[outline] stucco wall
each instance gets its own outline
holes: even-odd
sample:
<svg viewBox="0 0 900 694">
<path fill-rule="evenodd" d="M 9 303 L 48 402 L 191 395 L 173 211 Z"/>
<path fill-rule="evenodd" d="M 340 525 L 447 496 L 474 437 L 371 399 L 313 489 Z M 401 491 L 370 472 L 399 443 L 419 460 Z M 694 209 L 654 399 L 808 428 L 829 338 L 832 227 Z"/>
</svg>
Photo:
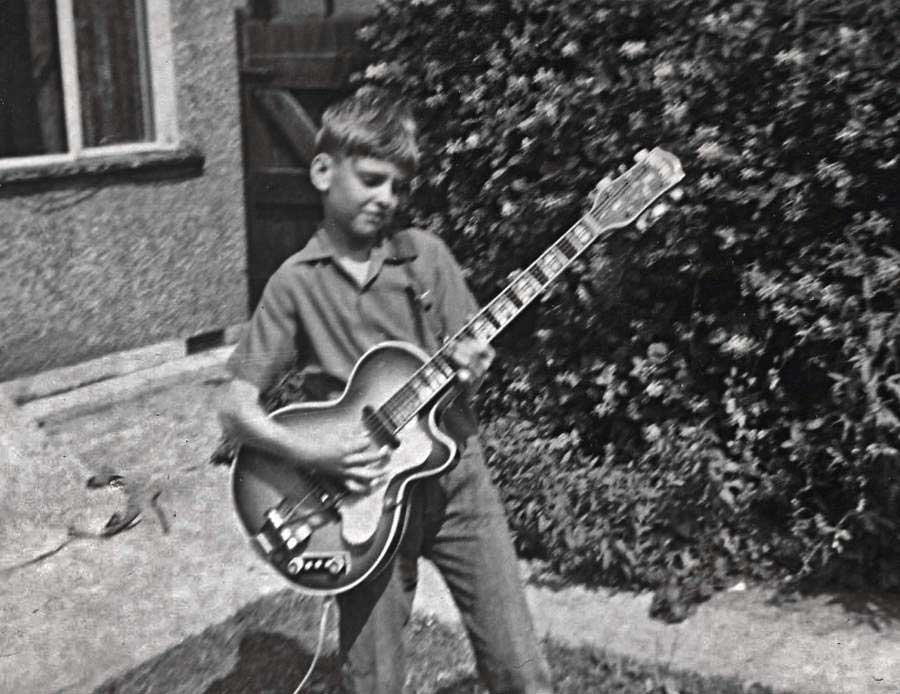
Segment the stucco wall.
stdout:
<svg viewBox="0 0 900 694">
<path fill-rule="evenodd" d="M 145 174 L 141 180 L 121 177 L 81 178 L 47 184 L 38 190 L 20 185 L 0 186 L 0 380 L 77 362 L 109 352 L 226 327 L 246 319 L 246 251 L 241 154 L 234 0 L 172 0 L 179 128 L 183 143 L 197 148 L 205 158 L 205 168 L 172 178 L 163 172 Z"/>
</svg>

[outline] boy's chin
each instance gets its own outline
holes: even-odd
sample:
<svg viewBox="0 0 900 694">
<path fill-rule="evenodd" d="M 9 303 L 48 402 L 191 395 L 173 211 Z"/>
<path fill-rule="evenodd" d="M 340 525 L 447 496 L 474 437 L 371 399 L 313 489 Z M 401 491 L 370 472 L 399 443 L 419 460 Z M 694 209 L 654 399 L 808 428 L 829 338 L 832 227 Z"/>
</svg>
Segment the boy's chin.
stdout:
<svg viewBox="0 0 900 694">
<path fill-rule="evenodd" d="M 386 222 L 382 220 L 377 221 L 373 220 L 358 220 L 353 226 L 353 230 L 356 235 L 361 238 L 376 238 L 387 226 Z"/>
</svg>

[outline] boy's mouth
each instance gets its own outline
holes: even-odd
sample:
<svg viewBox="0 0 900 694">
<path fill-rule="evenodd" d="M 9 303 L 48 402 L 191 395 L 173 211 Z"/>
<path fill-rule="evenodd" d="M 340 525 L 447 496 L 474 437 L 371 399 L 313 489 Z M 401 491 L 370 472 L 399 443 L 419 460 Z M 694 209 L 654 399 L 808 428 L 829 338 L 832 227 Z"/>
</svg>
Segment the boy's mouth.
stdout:
<svg viewBox="0 0 900 694">
<path fill-rule="evenodd" d="M 372 225 L 382 225 L 385 221 L 385 215 L 378 213 L 363 213 L 362 218 L 362 222 Z"/>
</svg>

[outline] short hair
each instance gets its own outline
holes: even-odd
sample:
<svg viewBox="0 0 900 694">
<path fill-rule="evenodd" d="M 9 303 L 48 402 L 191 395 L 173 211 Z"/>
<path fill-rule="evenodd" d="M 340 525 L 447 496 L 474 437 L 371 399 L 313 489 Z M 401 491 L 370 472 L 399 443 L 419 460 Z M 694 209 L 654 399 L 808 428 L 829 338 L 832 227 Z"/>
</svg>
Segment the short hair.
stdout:
<svg viewBox="0 0 900 694">
<path fill-rule="evenodd" d="M 352 95 L 328 107 L 323 115 L 321 127 L 317 134 L 314 152 L 342 156 L 373 157 L 390 161 L 411 174 L 416 170 L 420 155 L 416 139 L 417 127 L 409 104 L 382 88 L 367 86 L 359 89 Z"/>
</svg>

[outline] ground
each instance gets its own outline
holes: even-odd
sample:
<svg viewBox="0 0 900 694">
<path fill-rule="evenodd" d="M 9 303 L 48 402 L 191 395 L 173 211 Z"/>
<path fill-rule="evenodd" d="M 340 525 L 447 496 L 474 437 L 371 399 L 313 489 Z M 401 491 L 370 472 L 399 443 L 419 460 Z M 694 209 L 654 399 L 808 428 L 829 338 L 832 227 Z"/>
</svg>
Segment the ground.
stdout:
<svg viewBox="0 0 900 694">
<path fill-rule="evenodd" d="M 313 650 L 320 603 L 285 591 L 285 584 L 253 555 L 238 528 L 228 497 L 228 470 L 206 462 L 220 435 L 215 411 L 227 379 L 220 360 L 196 358 L 131 378 L 89 386 L 69 395 L 37 401 L 18 408 L 4 402 L 0 465 L 5 494 L 0 500 L 0 568 L 0 692 L 245 692 L 250 681 L 264 690 L 269 673 L 281 683 L 298 681 Z M 760 586 L 716 595 L 683 624 L 669 625 L 648 618 L 650 595 L 548 586 L 532 579 L 527 591 L 539 634 L 550 637 L 555 650 L 586 644 L 600 652 L 708 675 L 721 675 L 807 694 L 885 694 L 900 691 L 900 600 L 888 595 L 821 595 L 773 604 L 774 586 Z M 427 563 L 416 602 L 417 629 L 431 629 L 427 640 L 412 634 L 410 645 L 438 644 L 417 661 L 442 693 L 469 691 L 471 662 L 455 625 L 459 617 Z M 87 489 L 87 478 L 102 471 L 115 471 L 142 502 L 141 522 L 109 538 L 71 539 L 69 528 L 98 532 L 111 514 L 125 511 L 124 488 Z M 447 632 L 428 627 L 430 614 Z M 434 673 L 435 657 L 444 674 Z M 554 651 L 565 661 L 570 651 Z M 272 683 L 271 691 L 289 691 Z"/>
</svg>

